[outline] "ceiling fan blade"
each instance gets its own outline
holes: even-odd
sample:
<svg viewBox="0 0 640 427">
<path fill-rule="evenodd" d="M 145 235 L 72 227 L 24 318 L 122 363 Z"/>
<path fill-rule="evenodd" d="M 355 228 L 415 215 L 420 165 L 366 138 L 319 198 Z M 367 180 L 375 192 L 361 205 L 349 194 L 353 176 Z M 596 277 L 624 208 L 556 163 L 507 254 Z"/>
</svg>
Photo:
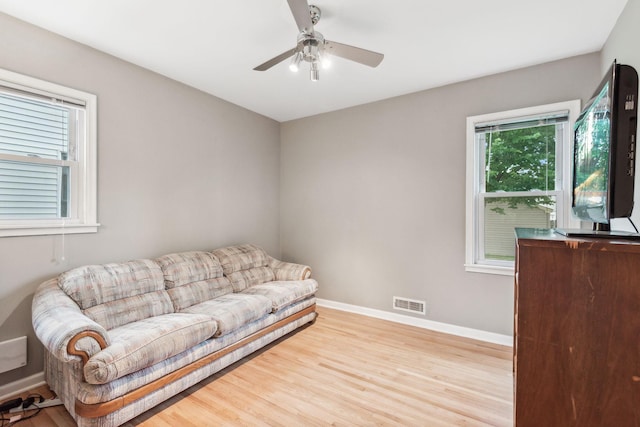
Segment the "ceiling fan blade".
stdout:
<svg viewBox="0 0 640 427">
<path fill-rule="evenodd" d="M 265 71 L 288 58 L 294 55 L 297 49 L 298 48 L 294 48 L 287 51 L 275 57 L 256 67 L 252 70 L 259 71 Z"/>
<path fill-rule="evenodd" d="M 331 41 L 325 41 L 325 50 L 330 54 L 363 64 L 372 67 L 378 66 L 384 58 L 383 54 L 356 47 Z"/>
<path fill-rule="evenodd" d="M 309 34 L 313 33 L 313 26 L 309 6 L 307 0 L 288 0 L 289 6 L 300 31 Z"/>
</svg>

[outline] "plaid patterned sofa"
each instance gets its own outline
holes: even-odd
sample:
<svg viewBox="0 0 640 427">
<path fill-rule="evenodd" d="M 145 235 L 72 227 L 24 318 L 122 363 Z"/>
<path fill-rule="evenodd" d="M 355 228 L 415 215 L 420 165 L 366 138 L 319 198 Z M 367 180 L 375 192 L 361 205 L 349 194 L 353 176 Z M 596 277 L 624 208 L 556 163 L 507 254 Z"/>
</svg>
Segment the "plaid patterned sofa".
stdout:
<svg viewBox="0 0 640 427">
<path fill-rule="evenodd" d="M 154 260 L 138 260 L 117 264 L 94 265 L 75 268 L 43 283 L 34 295 L 32 316 L 35 332 L 45 348 L 45 379 L 60 398 L 79 426 L 116 426 L 125 422 L 284 335 L 316 319 L 315 294 L 318 286 L 308 266 L 278 261 L 256 246 L 247 244 L 218 249 L 211 252 L 197 251 L 169 254 Z"/>
</svg>

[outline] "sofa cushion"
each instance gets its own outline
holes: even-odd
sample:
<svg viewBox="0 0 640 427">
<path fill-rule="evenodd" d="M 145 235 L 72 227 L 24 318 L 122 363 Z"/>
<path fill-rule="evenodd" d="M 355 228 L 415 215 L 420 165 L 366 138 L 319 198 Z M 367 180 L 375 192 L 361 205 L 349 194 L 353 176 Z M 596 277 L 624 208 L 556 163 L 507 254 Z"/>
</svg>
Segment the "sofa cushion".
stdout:
<svg viewBox="0 0 640 427">
<path fill-rule="evenodd" d="M 81 309 L 86 309 L 94 306 L 123 298 L 160 290 L 164 290 L 164 281 L 163 274 L 159 266 L 151 260 L 137 260 L 118 264 L 91 265 L 76 268 L 60 274 L 58 281 L 60 288 L 76 302 Z"/>
<path fill-rule="evenodd" d="M 190 313 L 206 315 L 213 319 L 217 322 L 218 329 L 215 336 L 221 336 L 231 332 L 249 323 L 259 319 L 272 311 L 272 304 L 269 299 L 261 295 L 237 294 L 229 294 L 217 298 L 194 305 L 182 311 L 184 313 Z"/>
<path fill-rule="evenodd" d="M 84 368 L 85 380 L 92 384 L 104 384 L 131 373 L 152 365 L 182 352 L 212 336 L 216 331 L 216 323 L 209 316 L 184 313 L 171 313 L 150 318 L 127 324 L 109 331 L 111 343 L 108 347 L 91 357 Z"/>
<path fill-rule="evenodd" d="M 227 275 L 227 276 L 230 281 L 233 288 L 234 292 L 239 292 L 249 287 L 266 282 L 273 281 L 275 277 L 273 270 L 268 267 L 254 267 L 256 268 L 251 268 L 234 272 Z"/>
<path fill-rule="evenodd" d="M 268 266 L 268 255 L 260 248 L 251 244 L 243 244 L 214 250 L 213 253 L 219 261 L 222 266 L 225 275 L 228 275 L 234 272 L 251 268 Z"/>
<path fill-rule="evenodd" d="M 224 295 L 234 292 L 230 281 L 225 276 L 220 278 L 212 279 L 189 283 L 178 287 L 172 288 L 167 290 L 173 304 L 175 311 L 181 311 L 195 304 L 199 303 Z"/>
<path fill-rule="evenodd" d="M 310 296 L 314 295 L 318 288 L 317 282 L 313 279 L 307 279 L 296 281 L 279 281 L 269 282 L 253 286 L 242 291 L 241 294 L 260 295 L 265 296 L 271 301 L 273 313 L 291 304 L 302 300 Z"/>
<path fill-rule="evenodd" d="M 212 253 L 200 251 L 187 252 L 168 254 L 156 259 L 162 270 L 164 276 L 165 284 L 168 289 L 195 282 L 218 278 L 223 276 L 223 271 L 219 262 Z"/>
<path fill-rule="evenodd" d="M 167 291 L 161 290 L 133 296 L 112 301 L 94 306 L 82 311 L 85 315 L 99 324 L 108 330 L 133 322 L 147 318 L 174 312 L 174 307 Z"/>
<path fill-rule="evenodd" d="M 150 317 L 174 312 L 174 308 L 164 287 L 163 275 L 159 265 L 150 260 L 136 260 L 127 262 L 85 266 L 73 269 L 59 275 L 58 280 L 58 285 L 82 310 L 84 314 L 101 325 L 106 329 L 111 329 L 132 322 Z"/>
<path fill-rule="evenodd" d="M 193 305 L 234 291 L 229 280 L 223 276 L 223 270 L 217 258 L 210 252 L 193 251 L 164 255 L 156 260 L 162 269 L 167 290 L 176 312 Z"/>
</svg>

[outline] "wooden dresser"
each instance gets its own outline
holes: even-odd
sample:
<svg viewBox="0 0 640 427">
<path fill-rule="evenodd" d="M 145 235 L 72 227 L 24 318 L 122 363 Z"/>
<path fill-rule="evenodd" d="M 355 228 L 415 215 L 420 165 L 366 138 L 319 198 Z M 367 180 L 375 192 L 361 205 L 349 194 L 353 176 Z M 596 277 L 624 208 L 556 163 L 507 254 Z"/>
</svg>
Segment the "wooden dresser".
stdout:
<svg viewBox="0 0 640 427">
<path fill-rule="evenodd" d="M 516 229 L 515 319 L 514 330 L 514 407 L 515 427 L 609 427 L 640 426 L 640 242 L 608 239 L 567 238 L 550 230 L 536 229 Z"/>
</svg>

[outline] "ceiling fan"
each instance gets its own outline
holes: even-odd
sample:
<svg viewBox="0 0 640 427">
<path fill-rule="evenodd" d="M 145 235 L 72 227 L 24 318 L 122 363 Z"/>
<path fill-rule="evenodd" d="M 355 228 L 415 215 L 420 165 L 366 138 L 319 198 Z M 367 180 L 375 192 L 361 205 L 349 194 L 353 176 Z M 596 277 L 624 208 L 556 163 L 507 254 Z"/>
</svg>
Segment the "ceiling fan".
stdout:
<svg viewBox="0 0 640 427">
<path fill-rule="evenodd" d="M 293 57 L 289 68 L 293 71 L 298 71 L 301 61 L 310 62 L 310 77 L 313 82 L 319 80 L 319 65 L 327 66 L 330 54 L 372 67 L 378 66 L 384 57 L 383 54 L 352 46 L 332 41 L 326 40 L 322 34 L 314 30 L 314 26 L 320 20 L 321 10 L 317 6 L 308 4 L 307 0 L 287 0 L 292 13 L 300 32 L 297 38 L 296 47 L 280 54 L 253 69 L 257 71 L 265 71 L 288 58 Z"/>
</svg>

